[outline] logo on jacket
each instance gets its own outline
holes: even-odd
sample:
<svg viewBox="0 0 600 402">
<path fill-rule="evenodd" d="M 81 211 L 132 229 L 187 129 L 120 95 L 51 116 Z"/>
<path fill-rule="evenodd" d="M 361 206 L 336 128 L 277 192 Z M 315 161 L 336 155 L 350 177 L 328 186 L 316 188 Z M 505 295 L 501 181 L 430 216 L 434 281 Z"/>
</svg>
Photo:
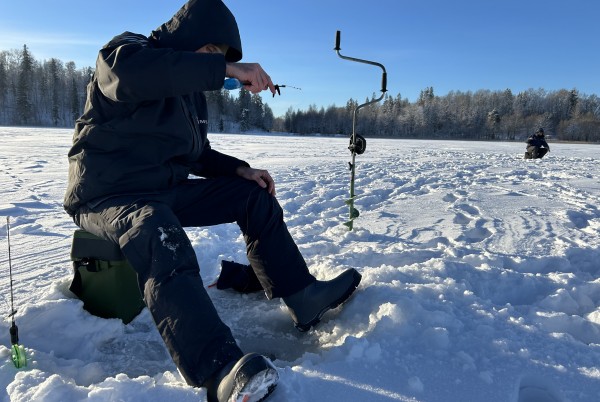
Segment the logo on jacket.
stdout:
<svg viewBox="0 0 600 402">
<path fill-rule="evenodd" d="M 202 124 L 208 124 L 208 120 L 204 119 L 197 119 L 197 121 L 199 125 Z"/>
</svg>

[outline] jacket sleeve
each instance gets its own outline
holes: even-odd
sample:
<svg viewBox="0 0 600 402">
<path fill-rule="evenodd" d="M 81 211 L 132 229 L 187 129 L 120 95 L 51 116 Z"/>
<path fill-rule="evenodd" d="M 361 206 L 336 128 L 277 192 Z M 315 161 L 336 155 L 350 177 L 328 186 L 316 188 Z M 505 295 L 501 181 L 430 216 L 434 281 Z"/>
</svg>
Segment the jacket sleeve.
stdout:
<svg viewBox="0 0 600 402">
<path fill-rule="evenodd" d="M 148 101 L 178 96 L 194 92 L 216 90 L 222 87 L 225 76 L 225 57 L 220 54 L 202 54 L 186 51 L 178 51 L 167 48 L 155 48 L 145 36 L 127 32 L 116 37 L 103 47 L 99 53 L 96 65 L 96 75 L 99 87 L 104 96 L 114 101 L 131 102 Z"/>
<path fill-rule="evenodd" d="M 246 162 L 237 158 L 219 152 L 211 148 L 208 144 L 197 162 L 192 165 L 192 173 L 198 176 L 210 178 L 224 176 L 236 176 L 236 169 L 241 166 L 249 167 L 250 165 Z"/>
</svg>

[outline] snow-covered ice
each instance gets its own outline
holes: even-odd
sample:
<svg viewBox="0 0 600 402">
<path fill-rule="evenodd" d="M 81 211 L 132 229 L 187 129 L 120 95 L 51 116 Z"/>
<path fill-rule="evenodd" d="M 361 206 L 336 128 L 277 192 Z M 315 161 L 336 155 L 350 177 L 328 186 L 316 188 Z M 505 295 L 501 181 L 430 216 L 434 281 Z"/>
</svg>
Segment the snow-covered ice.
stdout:
<svg viewBox="0 0 600 402">
<path fill-rule="evenodd" d="M 524 143 L 395 140 L 369 139 L 366 154 L 357 157 L 357 207 L 361 213 L 351 233 L 342 224 L 348 212 L 345 203 L 349 189 L 347 138 L 215 134 L 211 135 L 212 147 L 268 169 L 276 181 L 279 200 L 285 211 L 287 224 L 314 275 L 325 280 L 353 266 L 364 275 L 359 289 L 344 307 L 328 313 L 316 330 L 299 334 L 279 300 L 267 301 L 263 294 L 243 295 L 210 287 L 209 294 L 243 350 L 272 355 L 282 380 L 269 401 L 389 401 L 466 402 L 600 401 L 600 146 L 551 143 L 552 151 L 544 160 L 523 160 Z M 71 130 L 4 127 L 0 129 L 0 285 L 4 317 L 0 329 L 0 381 L 5 401 L 205 401 L 205 391 L 187 386 L 172 363 L 146 309 L 130 325 L 89 315 L 67 289 L 72 275 L 69 251 L 74 225 L 62 208 Z M 247 262 L 236 224 L 187 230 L 198 256 L 205 285 L 216 281 L 222 259 Z M 10 360 L 8 262 L 6 216 L 11 216 L 11 248 L 17 323 L 29 359 L 27 368 L 17 370 Z"/>
</svg>

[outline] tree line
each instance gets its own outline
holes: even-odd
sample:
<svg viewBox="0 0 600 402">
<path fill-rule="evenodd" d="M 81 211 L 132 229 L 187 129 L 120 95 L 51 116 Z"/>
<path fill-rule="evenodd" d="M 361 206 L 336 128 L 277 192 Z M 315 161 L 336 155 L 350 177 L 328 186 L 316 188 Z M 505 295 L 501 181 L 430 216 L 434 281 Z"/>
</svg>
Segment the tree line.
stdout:
<svg viewBox="0 0 600 402">
<path fill-rule="evenodd" d="M 21 50 L 0 51 L 0 125 L 59 127 L 73 127 L 75 120 L 83 113 L 86 97 L 86 88 L 95 71 L 90 67 L 77 69 L 73 61 L 65 63 L 53 57 L 49 60 L 37 61 L 25 44 Z M 235 97 L 228 91 L 223 89 L 219 91 L 211 91 L 206 93 L 209 115 L 219 117 L 209 121 L 209 130 L 213 132 L 259 130 L 270 131 L 273 125 L 274 117 L 271 108 L 263 102 L 260 96 L 241 89 Z"/>
<path fill-rule="evenodd" d="M 55 58 L 41 62 L 36 61 L 25 44 L 22 50 L 0 51 L 0 125 L 51 126 L 59 127 L 68 126 L 73 126 L 74 120 L 81 114 L 84 102 L 85 87 L 93 71 L 89 68 L 77 69 L 74 62 L 65 63 Z"/>
<path fill-rule="evenodd" d="M 356 132 L 365 136 L 426 139 L 521 140 L 534 132 L 537 127 L 543 127 L 546 134 L 557 140 L 572 141 L 600 142 L 600 99 L 596 94 L 588 95 L 580 93 L 576 89 L 551 91 L 531 89 L 515 94 L 509 89 L 502 91 L 481 90 L 474 92 L 453 91 L 443 96 L 435 96 L 432 86 L 421 91 L 418 101 L 412 103 L 398 95 L 394 97 L 387 94 L 381 102 L 359 110 L 358 114 Z M 283 117 L 275 122 L 278 130 L 302 134 L 316 133 L 327 134 L 350 134 L 352 130 L 352 114 L 359 102 L 350 99 L 344 107 L 331 106 L 327 108 L 311 106 L 305 111 L 288 110 Z"/>
<path fill-rule="evenodd" d="M 581 93 L 577 89 L 549 91 L 542 89 L 531 89 L 515 94 L 509 89 L 502 91 L 481 90 L 473 92 L 454 91 L 442 96 L 435 95 L 432 86 L 421 91 L 419 98 L 413 103 L 399 95 L 394 96 L 386 94 L 383 101 L 359 110 L 356 132 L 365 136 L 401 138 L 497 140 L 521 140 L 541 126 L 554 140 L 600 142 L 600 99 L 596 94 L 589 95 Z M 86 89 L 94 71 L 91 67 L 77 69 L 74 62 L 63 62 L 57 59 L 37 61 L 25 44 L 22 50 L 0 51 L 0 125 L 14 125 L 71 127 L 83 111 Z M 289 109 L 283 116 L 275 118 L 271 109 L 259 95 L 240 89 L 236 96 L 224 89 L 206 92 L 210 119 L 208 129 L 213 132 L 242 132 L 250 130 L 279 131 L 301 134 L 349 135 L 352 131 L 352 115 L 359 102 L 351 98 L 344 106 L 319 107 L 312 105 L 306 110 Z"/>
</svg>

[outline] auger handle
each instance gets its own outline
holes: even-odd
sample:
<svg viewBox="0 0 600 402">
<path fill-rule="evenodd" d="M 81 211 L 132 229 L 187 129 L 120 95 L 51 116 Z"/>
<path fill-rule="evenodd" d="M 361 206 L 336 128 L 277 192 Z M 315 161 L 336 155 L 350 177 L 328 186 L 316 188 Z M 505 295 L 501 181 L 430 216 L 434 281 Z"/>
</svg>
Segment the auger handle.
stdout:
<svg viewBox="0 0 600 402">
<path fill-rule="evenodd" d="M 387 92 L 387 73 L 385 67 L 380 63 L 368 60 L 353 57 L 345 56 L 340 53 L 341 47 L 340 48 L 341 37 L 341 33 L 338 29 L 336 32 L 336 42 L 334 50 L 336 51 L 339 57 L 345 60 L 367 64 L 373 65 L 378 67 L 382 69 L 382 78 L 381 85 L 382 99 L 384 94 Z"/>
</svg>

